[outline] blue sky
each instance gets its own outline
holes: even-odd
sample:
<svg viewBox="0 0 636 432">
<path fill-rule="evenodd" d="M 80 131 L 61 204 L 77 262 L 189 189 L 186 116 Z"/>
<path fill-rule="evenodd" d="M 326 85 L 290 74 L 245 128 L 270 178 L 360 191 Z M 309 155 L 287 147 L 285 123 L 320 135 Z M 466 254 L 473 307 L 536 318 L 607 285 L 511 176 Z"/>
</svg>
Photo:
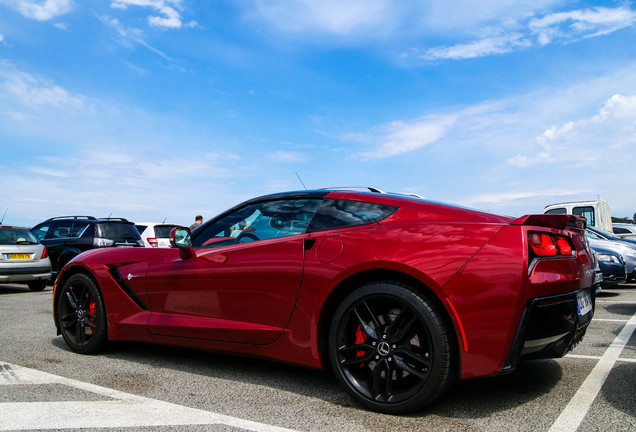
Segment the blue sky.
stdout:
<svg viewBox="0 0 636 432">
<path fill-rule="evenodd" d="M 31 226 L 51 216 L 74 214 L 126 217 L 134 221 L 167 221 L 189 225 L 197 213 L 206 219 L 246 199 L 266 193 L 302 189 L 297 173 L 308 188 L 369 185 L 396 192 L 415 192 L 428 198 L 514 216 L 538 212 L 553 202 L 594 199 L 598 194 L 609 201 L 614 216 L 632 216 L 636 211 L 636 9 L 632 1 L 502 0 L 409 1 L 369 0 L 206 0 L 0 0 L 0 209 L 7 223 Z"/>
</svg>

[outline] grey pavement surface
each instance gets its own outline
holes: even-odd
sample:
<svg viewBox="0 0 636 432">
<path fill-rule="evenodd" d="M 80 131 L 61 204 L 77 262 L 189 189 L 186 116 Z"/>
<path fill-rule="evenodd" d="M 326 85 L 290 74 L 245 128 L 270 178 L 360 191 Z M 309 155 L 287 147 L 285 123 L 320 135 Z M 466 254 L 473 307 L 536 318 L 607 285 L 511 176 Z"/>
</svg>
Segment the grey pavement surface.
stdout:
<svg viewBox="0 0 636 432">
<path fill-rule="evenodd" d="M 260 360 L 135 343 L 117 343 L 103 355 L 85 356 L 70 352 L 60 336 L 56 336 L 51 314 L 52 287 L 36 294 L 19 285 L 0 285 L 0 430 L 60 430 L 185 431 L 295 430 L 300 431 L 412 431 L 425 430 L 448 431 L 533 431 L 540 430 L 619 431 L 636 430 L 636 334 L 631 333 L 613 363 L 607 361 L 609 349 L 636 317 L 636 283 L 602 291 L 598 298 L 595 317 L 584 340 L 565 359 L 524 361 L 513 374 L 458 382 L 440 401 L 418 414 L 406 416 L 388 416 L 363 410 L 348 397 L 331 374 Z M 609 374 L 598 392 L 592 394 L 587 388 L 602 365 L 608 365 Z M 581 423 L 567 426 L 576 415 L 582 415 Z M 102 419 L 99 409 L 107 409 L 110 416 Z M 589 408 L 582 401 L 590 399 Z"/>
</svg>

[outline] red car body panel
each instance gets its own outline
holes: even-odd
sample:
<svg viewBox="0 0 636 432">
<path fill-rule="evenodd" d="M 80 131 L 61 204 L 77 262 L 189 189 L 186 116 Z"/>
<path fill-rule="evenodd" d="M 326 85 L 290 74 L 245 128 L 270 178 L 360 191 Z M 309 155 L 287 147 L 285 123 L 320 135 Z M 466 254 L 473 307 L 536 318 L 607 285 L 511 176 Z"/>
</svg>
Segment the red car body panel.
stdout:
<svg viewBox="0 0 636 432">
<path fill-rule="evenodd" d="M 180 250 L 147 248 L 93 250 L 78 256 L 65 267 L 58 277 L 56 288 L 77 271 L 89 273 L 98 284 L 105 300 L 109 340 L 131 340 L 264 357 L 314 368 L 324 368 L 325 323 L 329 321 L 332 302 L 356 287 L 355 281 L 376 277 L 399 277 L 417 284 L 443 306 L 454 327 L 461 379 L 498 374 L 509 364 L 521 330 L 524 312 L 535 299 L 575 293 L 592 285 L 594 270 L 584 238 L 576 227 L 566 227 L 571 221 L 580 222 L 580 217 L 545 215 L 514 219 L 440 204 L 388 195 L 337 191 L 326 193 L 324 198 L 369 202 L 400 208 L 384 220 L 364 225 L 319 231 L 253 242 L 208 248 L 194 248 L 192 257 L 184 258 Z M 572 256 L 529 261 L 528 232 L 537 231 L 567 237 L 576 251 Z"/>
</svg>

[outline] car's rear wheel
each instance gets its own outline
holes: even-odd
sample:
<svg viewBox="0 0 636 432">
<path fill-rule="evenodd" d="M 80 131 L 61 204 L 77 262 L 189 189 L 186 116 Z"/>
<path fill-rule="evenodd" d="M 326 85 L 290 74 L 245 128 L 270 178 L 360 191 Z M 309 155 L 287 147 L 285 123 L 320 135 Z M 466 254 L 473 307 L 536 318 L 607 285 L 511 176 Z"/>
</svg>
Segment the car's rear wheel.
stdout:
<svg viewBox="0 0 636 432">
<path fill-rule="evenodd" d="M 78 353 L 87 354 L 95 353 L 104 349 L 107 343 L 107 328 L 106 313 L 102 295 L 96 283 L 89 276 L 82 274 L 76 274 L 69 278 L 64 284 L 58 297 L 56 309 L 56 319 L 60 330 L 65 341 L 71 350 Z"/>
<path fill-rule="evenodd" d="M 48 280 L 35 280 L 33 281 L 29 281 L 27 284 L 29 289 L 34 292 L 42 291 L 46 288 Z"/>
<path fill-rule="evenodd" d="M 407 285 L 395 282 L 379 282 L 366 285 L 348 295 L 336 310 L 330 327 L 329 342 L 330 359 L 337 378 L 352 396 L 362 405 L 372 410 L 392 414 L 417 411 L 440 396 L 455 378 L 452 346 L 449 326 L 440 307 L 424 295 Z"/>
</svg>

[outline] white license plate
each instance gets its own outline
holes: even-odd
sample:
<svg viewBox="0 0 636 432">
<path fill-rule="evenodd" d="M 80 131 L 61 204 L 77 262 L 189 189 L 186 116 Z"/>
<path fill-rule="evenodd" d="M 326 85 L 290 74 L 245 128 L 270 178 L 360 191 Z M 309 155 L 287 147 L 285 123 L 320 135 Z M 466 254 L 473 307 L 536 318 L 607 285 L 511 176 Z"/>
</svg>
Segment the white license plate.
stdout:
<svg viewBox="0 0 636 432">
<path fill-rule="evenodd" d="M 577 294 L 578 314 L 581 316 L 586 314 L 592 310 L 592 304 L 590 296 L 588 290 L 583 290 Z"/>
</svg>

